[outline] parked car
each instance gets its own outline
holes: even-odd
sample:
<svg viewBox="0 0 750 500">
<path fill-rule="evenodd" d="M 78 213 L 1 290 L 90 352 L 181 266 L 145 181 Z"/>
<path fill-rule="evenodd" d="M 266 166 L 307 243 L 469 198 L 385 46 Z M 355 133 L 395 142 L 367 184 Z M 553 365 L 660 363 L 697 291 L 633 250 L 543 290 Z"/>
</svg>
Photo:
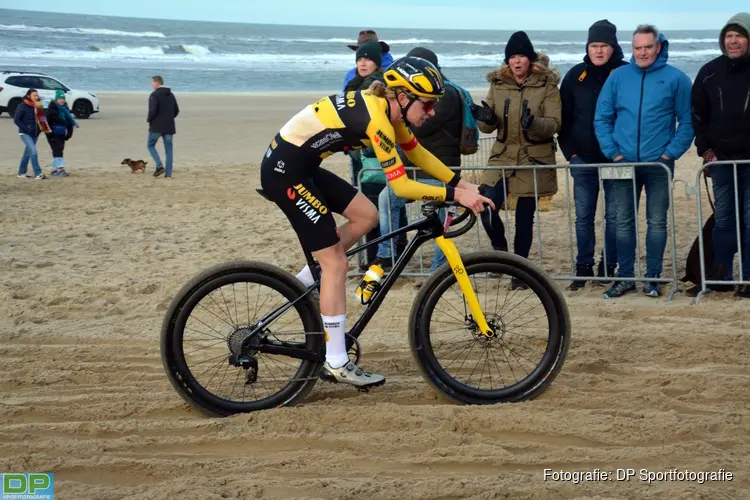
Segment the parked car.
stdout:
<svg viewBox="0 0 750 500">
<path fill-rule="evenodd" d="M 72 89 L 58 80 L 43 73 L 11 71 L 1 71 L 0 76 L 0 113 L 7 112 L 13 117 L 16 108 L 29 88 L 36 89 L 41 99 L 47 102 L 54 98 L 56 90 L 63 90 L 66 95 L 66 100 L 76 118 L 85 119 L 89 118 L 91 114 L 99 112 L 100 102 L 95 94 L 85 91 Z"/>
</svg>

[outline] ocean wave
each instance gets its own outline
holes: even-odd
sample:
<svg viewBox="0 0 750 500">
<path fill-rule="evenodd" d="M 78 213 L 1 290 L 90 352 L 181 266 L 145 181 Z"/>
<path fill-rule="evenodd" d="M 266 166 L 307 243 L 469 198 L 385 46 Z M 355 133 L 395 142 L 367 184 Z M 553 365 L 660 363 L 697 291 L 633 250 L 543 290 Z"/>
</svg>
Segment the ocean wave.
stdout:
<svg viewBox="0 0 750 500">
<path fill-rule="evenodd" d="M 130 32 L 115 30 L 92 28 L 61 28 L 43 27 L 20 25 L 0 25 L 0 30 L 7 31 L 22 31 L 53 32 L 87 35 L 96 35 L 119 36 L 138 37 L 165 38 L 165 34 L 158 32 Z"/>
<path fill-rule="evenodd" d="M 57 64 L 62 60 L 68 65 L 105 65 L 114 66 L 122 64 L 131 66 L 141 64 L 160 64 L 165 65 L 186 64 L 198 67 L 245 67 L 283 71 L 324 71 L 348 69 L 354 65 L 354 57 L 348 53 L 324 54 L 232 53 L 216 53 L 201 45 L 176 45 L 131 47 L 121 46 L 110 47 L 92 44 L 86 51 L 51 49 L 36 49 L 21 51 L 0 51 L 0 59 L 24 60 L 28 62 L 53 61 Z M 476 53 L 441 56 L 440 61 L 443 68 L 495 67 L 502 63 L 505 54 L 498 53 Z M 688 51 L 671 50 L 669 56 L 671 60 L 683 60 L 694 61 L 707 60 L 720 54 L 718 48 Z M 577 64 L 582 61 L 583 53 L 574 52 L 547 52 L 553 65 Z"/>
<path fill-rule="evenodd" d="M 131 47 L 123 46 L 111 46 L 91 45 L 88 46 L 88 51 L 93 52 L 98 52 L 110 54 L 115 57 L 119 55 L 132 57 L 135 56 L 182 55 L 192 54 L 195 55 L 206 55 L 211 54 L 211 50 L 205 46 L 186 44 L 178 44 L 174 45 L 150 46 Z M 73 52 L 71 51 L 60 51 L 63 52 Z"/>
<path fill-rule="evenodd" d="M 390 45 L 413 45 L 436 44 L 459 45 L 498 46 L 503 46 L 507 45 L 507 40 L 438 40 L 422 38 L 409 38 L 407 39 L 390 39 L 384 40 Z M 257 37 L 238 37 L 237 40 L 251 42 L 307 43 L 327 43 L 350 44 L 356 43 L 356 40 L 344 38 L 280 38 L 255 36 Z M 570 46 L 585 45 L 586 41 L 585 38 L 574 40 L 564 40 L 560 41 L 544 40 L 531 40 L 535 46 Z M 691 44 L 716 43 L 718 38 L 677 38 L 675 39 L 669 39 L 670 44 Z M 626 40 L 622 40 L 618 42 L 622 45 L 630 45 L 632 41 Z"/>
</svg>

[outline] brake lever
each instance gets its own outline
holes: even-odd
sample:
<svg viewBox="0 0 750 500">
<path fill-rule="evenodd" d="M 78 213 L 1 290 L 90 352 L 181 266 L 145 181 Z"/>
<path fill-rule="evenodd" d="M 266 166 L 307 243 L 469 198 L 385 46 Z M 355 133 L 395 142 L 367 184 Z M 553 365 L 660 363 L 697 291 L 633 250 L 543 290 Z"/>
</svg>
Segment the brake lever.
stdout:
<svg viewBox="0 0 750 500">
<path fill-rule="evenodd" d="M 454 204 L 447 208 L 443 231 L 446 233 L 451 224 L 453 219 L 454 219 L 458 212 L 458 206 Z"/>
</svg>

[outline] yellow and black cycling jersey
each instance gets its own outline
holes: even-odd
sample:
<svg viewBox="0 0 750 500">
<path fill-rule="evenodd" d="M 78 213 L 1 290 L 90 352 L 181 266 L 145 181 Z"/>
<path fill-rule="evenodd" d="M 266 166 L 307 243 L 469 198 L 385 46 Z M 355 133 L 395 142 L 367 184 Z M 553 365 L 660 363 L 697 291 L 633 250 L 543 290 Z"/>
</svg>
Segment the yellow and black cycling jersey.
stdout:
<svg viewBox="0 0 750 500">
<path fill-rule="evenodd" d="M 280 130 L 281 139 L 323 159 L 337 152 L 345 152 L 372 146 L 389 182 L 396 196 L 416 200 L 452 201 L 454 189 L 460 177 L 419 144 L 416 138 L 403 121 L 393 125 L 389 119 L 389 100 L 360 91 L 351 91 L 325 97 L 306 107 L 289 120 Z M 427 173 L 448 185 L 444 187 L 432 186 L 409 179 L 396 148 L 397 143 L 412 162 Z"/>
</svg>

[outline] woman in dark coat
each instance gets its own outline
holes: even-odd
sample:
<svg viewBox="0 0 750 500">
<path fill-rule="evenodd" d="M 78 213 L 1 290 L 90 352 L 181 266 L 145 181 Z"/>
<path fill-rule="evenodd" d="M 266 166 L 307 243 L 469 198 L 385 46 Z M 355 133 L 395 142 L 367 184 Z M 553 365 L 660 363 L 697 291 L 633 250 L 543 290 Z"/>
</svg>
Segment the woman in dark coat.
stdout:
<svg viewBox="0 0 750 500">
<path fill-rule="evenodd" d="M 58 90 L 55 95 L 55 99 L 49 103 L 46 114 L 48 123 L 52 132 L 47 134 L 47 139 L 53 154 L 52 168 L 51 175 L 53 176 L 64 177 L 69 175 L 65 169 L 65 161 L 63 154 L 66 141 L 72 137 L 73 127 L 78 128 L 79 126 L 68 109 L 66 104 L 64 91 Z"/>
</svg>

